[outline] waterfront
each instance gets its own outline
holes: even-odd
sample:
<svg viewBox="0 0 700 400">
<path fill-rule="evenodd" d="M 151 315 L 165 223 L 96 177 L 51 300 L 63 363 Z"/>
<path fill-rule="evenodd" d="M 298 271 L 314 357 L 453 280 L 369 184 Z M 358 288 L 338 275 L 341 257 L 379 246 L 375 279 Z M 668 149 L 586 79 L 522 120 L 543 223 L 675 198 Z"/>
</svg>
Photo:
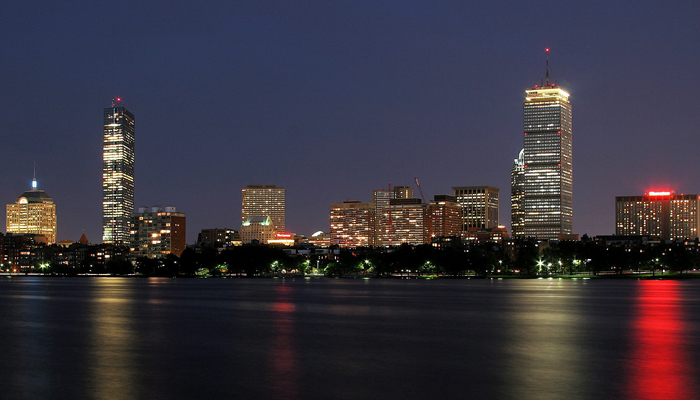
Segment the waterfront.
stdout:
<svg viewBox="0 0 700 400">
<path fill-rule="evenodd" d="M 593 399 L 700 399 L 697 377 L 700 354 L 700 281 L 577 280 L 425 280 L 346 279 L 176 279 L 3 277 L 0 281 L 0 349 L 4 399 L 60 398 L 137 399 L 155 398 L 338 399 L 364 398 Z"/>
</svg>

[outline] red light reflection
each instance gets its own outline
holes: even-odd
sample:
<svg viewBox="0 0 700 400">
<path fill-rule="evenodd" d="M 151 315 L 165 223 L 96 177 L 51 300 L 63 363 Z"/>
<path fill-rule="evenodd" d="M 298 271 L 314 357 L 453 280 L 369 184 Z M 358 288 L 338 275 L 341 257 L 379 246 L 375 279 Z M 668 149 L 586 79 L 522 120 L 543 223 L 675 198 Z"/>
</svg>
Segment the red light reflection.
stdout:
<svg viewBox="0 0 700 400">
<path fill-rule="evenodd" d="M 294 399 L 299 398 L 298 375 L 298 360 L 296 348 L 294 341 L 294 320 L 296 307 L 291 298 L 292 287 L 285 285 L 278 285 L 275 290 L 275 301 L 272 306 L 272 326 L 273 330 L 271 348 L 271 376 L 270 380 L 274 398 Z"/>
<path fill-rule="evenodd" d="M 683 310 L 679 296 L 679 283 L 674 281 L 640 281 L 636 312 L 631 334 L 631 355 L 629 361 L 629 379 L 626 392 L 629 399 L 642 400 L 693 399 L 696 392 L 695 379 L 687 352 L 686 328 L 684 324 Z"/>
</svg>

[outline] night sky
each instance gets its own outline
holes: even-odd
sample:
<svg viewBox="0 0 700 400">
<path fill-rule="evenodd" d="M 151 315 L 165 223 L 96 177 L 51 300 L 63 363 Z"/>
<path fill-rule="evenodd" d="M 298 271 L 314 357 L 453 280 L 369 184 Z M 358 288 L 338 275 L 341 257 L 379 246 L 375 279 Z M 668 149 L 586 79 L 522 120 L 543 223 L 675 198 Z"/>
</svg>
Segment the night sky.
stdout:
<svg viewBox="0 0 700 400">
<path fill-rule="evenodd" d="M 57 202 L 58 240 L 77 240 L 83 231 L 91 242 L 101 242 L 102 112 L 119 95 L 136 118 L 136 206 L 173 205 L 187 214 L 188 244 L 202 228 L 240 228 L 241 188 L 249 184 L 269 184 L 287 187 L 287 231 L 309 235 L 318 230 L 329 231 L 329 203 L 351 200 L 371 201 L 371 191 L 393 185 L 413 185 L 417 176 L 427 197 L 451 193 L 451 186 L 489 185 L 501 188 L 501 222 L 510 228 L 510 169 L 522 145 L 522 104 L 525 89 L 540 83 L 545 74 L 545 47 L 550 47 L 550 76 L 572 95 L 574 148 L 574 233 L 594 235 L 614 233 L 614 196 L 642 194 L 651 189 L 671 189 L 679 193 L 699 193 L 700 61 L 700 3 L 693 1 L 487 1 L 257 1 L 228 2 L 155 1 L 85 2 L 12 1 L 4 4 L 0 19 L 0 132 L 3 152 L 0 161 L 0 200 L 12 204 L 30 185 L 35 161 L 39 186 Z"/>
</svg>

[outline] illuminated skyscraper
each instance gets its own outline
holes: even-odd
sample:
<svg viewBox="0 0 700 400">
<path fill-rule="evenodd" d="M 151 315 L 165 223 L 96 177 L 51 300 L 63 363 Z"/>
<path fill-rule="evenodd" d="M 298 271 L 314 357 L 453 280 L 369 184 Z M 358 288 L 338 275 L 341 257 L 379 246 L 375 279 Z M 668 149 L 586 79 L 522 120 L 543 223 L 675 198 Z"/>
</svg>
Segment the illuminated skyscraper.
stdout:
<svg viewBox="0 0 700 400">
<path fill-rule="evenodd" d="M 285 232 L 286 226 L 286 193 L 285 188 L 272 185 L 249 185 L 242 189 L 242 225 L 252 217 L 265 216 L 269 216 L 275 233 Z"/>
<path fill-rule="evenodd" d="M 47 244 L 52 244 L 56 243 L 56 232 L 57 228 L 56 211 L 56 207 L 51 197 L 42 190 L 38 190 L 36 178 L 32 182 L 32 189 L 23 193 L 15 203 L 6 205 L 6 230 L 8 233 L 41 235 L 45 237 Z"/>
<path fill-rule="evenodd" d="M 559 235 L 572 233 L 573 217 L 572 172 L 572 109 L 568 93 L 554 83 L 549 84 L 549 73 L 547 68 L 547 80 L 544 86 L 527 89 L 523 106 L 524 116 L 524 163 L 523 192 L 524 231 L 526 237 L 545 239 L 556 239 Z"/>
<path fill-rule="evenodd" d="M 523 199 L 524 162 L 524 150 L 521 150 L 518 157 L 514 161 L 511 173 L 511 236 L 514 238 L 520 238 L 524 237 L 524 222 Z"/>
<path fill-rule="evenodd" d="M 130 243 L 130 224 L 134 209 L 134 165 L 135 157 L 134 146 L 135 132 L 134 116 L 121 103 L 119 98 L 112 102 L 112 107 L 104 108 L 103 150 L 103 243 L 126 244 Z"/>
</svg>

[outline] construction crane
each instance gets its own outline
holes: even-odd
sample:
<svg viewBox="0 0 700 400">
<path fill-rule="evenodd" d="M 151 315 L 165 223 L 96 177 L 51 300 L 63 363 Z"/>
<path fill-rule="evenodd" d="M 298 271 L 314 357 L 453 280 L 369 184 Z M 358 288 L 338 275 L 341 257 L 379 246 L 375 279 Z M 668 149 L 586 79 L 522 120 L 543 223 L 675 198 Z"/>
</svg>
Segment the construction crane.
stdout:
<svg viewBox="0 0 700 400">
<path fill-rule="evenodd" d="M 424 195 L 418 179 L 417 177 L 414 177 L 415 182 L 417 186 L 422 199 L 423 204 L 428 204 Z"/>
</svg>

